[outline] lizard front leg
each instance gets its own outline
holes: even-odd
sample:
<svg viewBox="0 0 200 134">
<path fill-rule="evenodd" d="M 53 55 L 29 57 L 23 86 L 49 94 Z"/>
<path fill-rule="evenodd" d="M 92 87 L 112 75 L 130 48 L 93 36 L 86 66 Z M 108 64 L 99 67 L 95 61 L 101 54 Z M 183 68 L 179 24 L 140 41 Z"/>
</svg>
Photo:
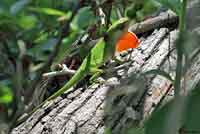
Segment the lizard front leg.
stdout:
<svg viewBox="0 0 200 134">
<path fill-rule="evenodd" d="M 104 73 L 104 70 L 96 68 L 92 68 L 90 71 L 92 74 L 91 78 L 89 80 L 90 83 L 96 82 L 98 83 L 101 82 L 96 79 L 100 76 L 100 75 Z"/>
</svg>

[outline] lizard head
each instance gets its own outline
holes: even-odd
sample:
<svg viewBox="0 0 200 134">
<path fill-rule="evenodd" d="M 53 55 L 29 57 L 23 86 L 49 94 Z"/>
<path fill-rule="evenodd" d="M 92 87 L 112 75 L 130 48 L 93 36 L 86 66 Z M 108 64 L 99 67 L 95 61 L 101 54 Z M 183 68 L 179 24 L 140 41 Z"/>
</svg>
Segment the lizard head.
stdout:
<svg viewBox="0 0 200 134">
<path fill-rule="evenodd" d="M 136 48 L 139 46 L 140 42 L 138 38 L 135 33 L 132 32 L 128 30 L 124 30 L 124 29 L 128 29 L 127 26 L 128 28 L 128 23 L 129 19 L 127 18 L 121 18 L 111 25 L 107 31 L 108 38 L 112 38 L 110 44 L 113 44 L 115 48 L 115 52 L 118 53 L 124 51 L 125 51 L 131 48 L 131 49 Z"/>
</svg>

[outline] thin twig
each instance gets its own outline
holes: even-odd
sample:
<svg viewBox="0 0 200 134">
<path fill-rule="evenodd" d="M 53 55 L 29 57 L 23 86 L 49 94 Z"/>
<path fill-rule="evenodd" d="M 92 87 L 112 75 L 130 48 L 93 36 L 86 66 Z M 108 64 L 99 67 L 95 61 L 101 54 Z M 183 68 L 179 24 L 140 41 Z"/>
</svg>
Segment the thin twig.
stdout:
<svg viewBox="0 0 200 134">
<path fill-rule="evenodd" d="M 76 70 L 69 69 L 65 64 L 61 65 L 63 66 L 63 69 L 60 71 L 56 71 L 45 73 L 44 72 L 43 77 L 48 78 L 62 75 L 74 75 L 76 72 Z"/>
</svg>

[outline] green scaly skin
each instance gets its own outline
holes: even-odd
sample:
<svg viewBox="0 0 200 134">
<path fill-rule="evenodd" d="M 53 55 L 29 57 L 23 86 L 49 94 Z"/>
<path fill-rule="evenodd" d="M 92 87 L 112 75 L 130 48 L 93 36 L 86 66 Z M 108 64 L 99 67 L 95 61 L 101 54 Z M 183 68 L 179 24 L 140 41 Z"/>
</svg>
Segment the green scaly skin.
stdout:
<svg viewBox="0 0 200 134">
<path fill-rule="evenodd" d="M 103 37 L 99 39 L 95 46 L 93 47 L 88 55 L 83 61 L 81 65 L 77 71 L 67 83 L 60 89 L 35 108 L 28 114 L 28 116 L 30 115 L 43 105 L 48 101 L 54 99 L 62 94 L 72 87 L 84 78 L 89 74 L 95 74 L 95 70 L 99 70 L 97 69 L 104 64 L 107 61 L 114 56 L 115 49 L 115 45 L 118 38 L 119 38 L 123 31 L 120 28 L 125 25 L 128 20 L 127 18 L 122 18 L 115 23 L 108 29 L 107 34 L 110 37 L 105 37 L 109 39 L 108 41 Z M 18 123 L 19 123 L 25 120 L 24 118 L 20 119 L 19 118 Z M 112 37 L 112 40 L 110 40 L 111 39 Z"/>
</svg>

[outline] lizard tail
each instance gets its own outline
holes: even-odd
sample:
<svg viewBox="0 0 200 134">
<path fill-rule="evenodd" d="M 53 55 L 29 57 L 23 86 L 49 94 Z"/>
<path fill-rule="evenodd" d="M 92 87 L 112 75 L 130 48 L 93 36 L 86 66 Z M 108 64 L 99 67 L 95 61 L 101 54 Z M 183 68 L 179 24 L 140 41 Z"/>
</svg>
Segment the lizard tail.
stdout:
<svg viewBox="0 0 200 134">
<path fill-rule="evenodd" d="M 17 124 L 19 124 L 26 120 L 27 118 L 39 108 L 43 106 L 46 102 L 59 96 L 66 91 L 76 84 L 78 82 L 83 79 L 86 74 L 86 71 L 88 70 L 80 69 L 79 69 L 65 85 L 59 90 L 55 93 L 49 97 L 44 101 L 37 106 L 30 112 L 25 116 L 21 117 L 20 116 L 17 120 Z"/>
<path fill-rule="evenodd" d="M 45 100 L 45 102 L 50 100 L 54 99 L 59 96 L 65 92 L 77 83 L 84 78 L 86 74 L 85 70 L 81 69 L 77 71 L 74 75 L 75 76 L 71 76 L 73 77 L 60 89 L 52 95 Z"/>
</svg>

